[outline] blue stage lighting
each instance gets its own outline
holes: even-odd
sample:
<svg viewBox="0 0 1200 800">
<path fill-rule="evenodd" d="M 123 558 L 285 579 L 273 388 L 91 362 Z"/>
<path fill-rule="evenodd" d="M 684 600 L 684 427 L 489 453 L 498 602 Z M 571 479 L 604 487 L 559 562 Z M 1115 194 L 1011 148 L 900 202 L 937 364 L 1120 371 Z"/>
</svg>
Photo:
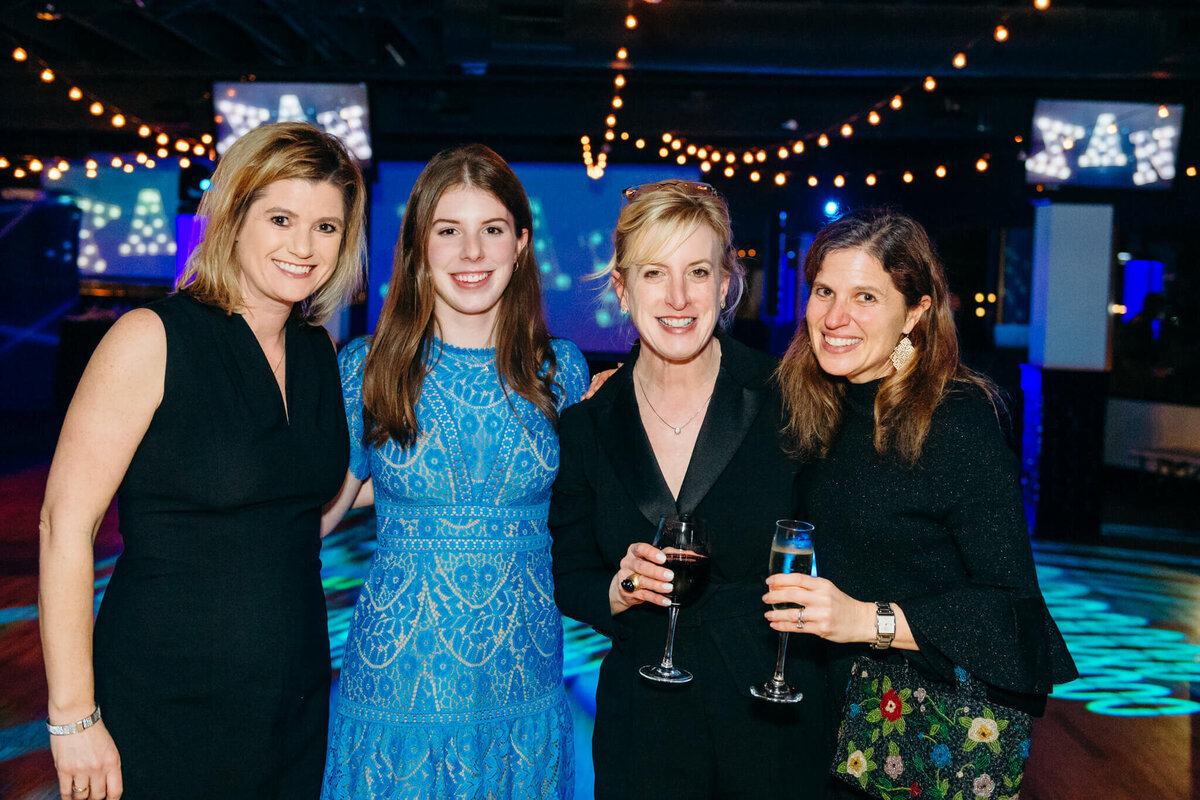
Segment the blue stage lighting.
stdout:
<svg viewBox="0 0 1200 800">
<path fill-rule="evenodd" d="M 824 208 L 824 212 L 827 217 L 832 218 L 837 216 L 840 208 L 840 206 L 838 202 L 834 200 L 826 201 Z"/>
</svg>

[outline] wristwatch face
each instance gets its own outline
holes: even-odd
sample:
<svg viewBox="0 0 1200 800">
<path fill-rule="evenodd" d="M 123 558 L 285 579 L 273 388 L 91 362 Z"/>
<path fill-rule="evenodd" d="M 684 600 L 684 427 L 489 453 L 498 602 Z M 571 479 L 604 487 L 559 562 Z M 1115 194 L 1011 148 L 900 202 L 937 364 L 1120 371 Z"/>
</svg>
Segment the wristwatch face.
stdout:
<svg viewBox="0 0 1200 800">
<path fill-rule="evenodd" d="M 885 615 L 881 614 L 877 616 L 877 631 L 881 634 L 895 634 L 895 617 L 891 615 Z"/>
</svg>

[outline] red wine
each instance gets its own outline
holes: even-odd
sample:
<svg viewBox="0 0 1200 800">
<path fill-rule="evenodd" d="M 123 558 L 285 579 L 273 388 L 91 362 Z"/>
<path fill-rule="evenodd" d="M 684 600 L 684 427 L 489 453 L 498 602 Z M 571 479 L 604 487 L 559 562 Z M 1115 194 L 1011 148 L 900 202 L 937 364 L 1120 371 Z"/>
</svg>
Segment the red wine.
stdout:
<svg viewBox="0 0 1200 800">
<path fill-rule="evenodd" d="M 702 594 L 709 580 L 710 562 L 707 557 L 688 553 L 666 553 L 666 561 L 663 566 L 673 571 L 672 591 L 665 595 L 676 605 L 686 605 L 692 602 Z"/>
</svg>

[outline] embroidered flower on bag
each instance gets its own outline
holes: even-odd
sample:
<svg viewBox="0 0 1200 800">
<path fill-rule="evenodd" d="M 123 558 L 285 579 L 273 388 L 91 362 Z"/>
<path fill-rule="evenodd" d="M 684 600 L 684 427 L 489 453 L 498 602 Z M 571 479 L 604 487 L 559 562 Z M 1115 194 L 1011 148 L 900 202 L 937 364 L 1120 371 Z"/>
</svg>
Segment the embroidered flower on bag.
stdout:
<svg viewBox="0 0 1200 800">
<path fill-rule="evenodd" d="M 957 679 L 961 682 L 966 682 L 968 679 L 968 674 L 963 668 L 959 667 L 955 667 L 954 671 Z"/>
<path fill-rule="evenodd" d="M 947 744 L 938 744 L 932 748 L 930 755 L 930 759 L 938 769 L 945 768 L 950 765 L 952 758 L 951 750 Z"/>
<path fill-rule="evenodd" d="M 1000 733 L 1009 726 L 1009 721 L 1004 719 L 997 720 L 991 709 L 984 707 L 983 716 L 973 718 L 964 716 L 959 718 L 959 724 L 967 730 L 967 738 L 963 745 L 963 750 L 968 753 L 981 744 L 986 745 L 991 752 L 997 755 L 1001 754 L 1000 739 Z"/>
<path fill-rule="evenodd" d="M 995 788 L 995 784 L 992 778 L 986 772 L 975 779 L 973 783 L 973 792 L 976 798 L 990 798 Z"/>
<path fill-rule="evenodd" d="M 858 703 L 853 703 L 849 705 L 848 714 L 851 718 L 857 718 L 861 713 L 861 707 Z"/>
<path fill-rule="evenodd" d="M 920 687 L 914 691 L 913 695 L 916 699 L 918 703 L 924 703 L 927 696 L 926 688 Z"/>
<path fill-rule="evenodd" d="M 883 718 L 893 722 L 899 719 L 903 714 L 903 705 L 900 696 L 893 690 L 888 690 L 882 696 L 880 702 L 880 708 Z"/>
<path fill-rule="evenodd" d="M 979 717 L 972 720 L 968 733 L 968 737 L 972 740 L 979 743 L 987 743 L 993 741 L 998 738 L 999 732 L 995 721 L 983 717 Z"/>
<path fill-rule="evenodd" d="M 911 784 L 909 791 L 909 797 L 915 797 L 921 795 L 921 790 L 918 783 L 915 782 Z"/>
<path fill-rule="evenodd" d="M 894 780 L 898 779 L 904 771 L 904 766 L 902 758 L 898 755 L 887 756 L 884 767 L 884 771 L 888 776 Z"/>
<path fill-rule="evenodd" d="M 866 768 L 867 762 L 866 758 L 860 749 L 850 754 L 846 764 L 847 772 L 856 777 L 861 777 Z"/>
</svg>

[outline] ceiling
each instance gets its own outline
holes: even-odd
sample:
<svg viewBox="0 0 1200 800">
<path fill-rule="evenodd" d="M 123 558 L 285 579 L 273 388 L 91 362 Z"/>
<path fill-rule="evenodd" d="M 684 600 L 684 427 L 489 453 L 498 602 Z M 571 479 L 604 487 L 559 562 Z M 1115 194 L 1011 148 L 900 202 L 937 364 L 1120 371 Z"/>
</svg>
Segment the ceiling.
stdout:
<svg viewBox="0 0 1200 800">
<path fill-rule="evenodd" d="M 28 50 L 28 62 L 0 61 L 0 155 L 40 154 L 78 157 L 94 151 L 129 151 L 139 146 L 131 126 L 119 131 L 65 96 L 74 84 L 124 113 L 178 136 L 197 136 L 212 129 L 211 83 L 215 80 L 365 81 L 370 88 L 372 134 L 378 159 L 425 158 L 444 145 L 468 139 L 486 141 L 512 160 L 578 160 L 581 134 L 602 137 L 618 71 L 628 79 L 616 129 L 656 141 L 664 130 L 717 147 L 762 147 L 829 130 L 904 91 L 904 111 L 886 114 L 878 126 L 857 125 L 854 147 L 875 153 L 938 142 L 979 149 L 1027 132 L 1033 99 L 1041 96 L 1185 103 L 1200 111 L 1200 5 L 1191 0 L 1054 0 L 1047 11 L 1035 11 L 1030 0 L 1005 2 L 817 0 L 402 0 L 179 0 L 72 0 L 52 3 L 18 0 L 6 3 L 0 22 L 0 47 Z M 612 159 L 657 158 L 617 141 Z M 938 78 L 938 90 L 925 94 L 918 84 L 926 74 Z M 996 44 L 991 32 L 1002 20 L 1011 36 Z M 39 80 L 42 61 L 58 75 L 50 85 Z M 1185 124 L 1182 156 L 1198 150 Z M 951 66 L 953 53 L 968 52 L 965 68 Z M 640 23 L 632 32 L 622 22 L 632 9 Z M 615 53 L 624 44 L 630 53 L 626 64 L 616 62 Z"/>
</svg>

